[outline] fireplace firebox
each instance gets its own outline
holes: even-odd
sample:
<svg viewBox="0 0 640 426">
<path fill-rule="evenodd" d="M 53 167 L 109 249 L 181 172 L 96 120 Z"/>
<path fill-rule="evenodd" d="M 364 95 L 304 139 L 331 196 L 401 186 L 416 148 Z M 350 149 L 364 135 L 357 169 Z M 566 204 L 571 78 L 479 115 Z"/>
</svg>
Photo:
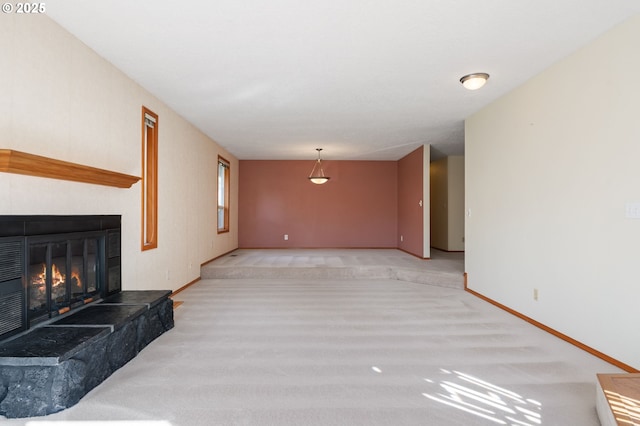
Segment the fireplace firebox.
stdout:
<svg viewBox="0 0 640 426">
<path fill-rule="evenodd" d="M 60 315 L 76 309 L 96 300 L 121 291 L 120 250 L 120 216 L 112 215 L 95 216 L 0 216 L 0 341 Z"/>
</svg>

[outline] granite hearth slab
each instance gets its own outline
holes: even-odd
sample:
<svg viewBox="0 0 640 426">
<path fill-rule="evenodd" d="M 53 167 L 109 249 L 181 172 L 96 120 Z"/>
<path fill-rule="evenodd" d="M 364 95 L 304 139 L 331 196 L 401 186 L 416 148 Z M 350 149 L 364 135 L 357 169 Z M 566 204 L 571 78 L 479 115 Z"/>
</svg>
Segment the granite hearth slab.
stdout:
<svg viewBox="0 0 640 426">
<path fill-rule="evenodd" d="M 117 330 L 124 325 L 129 323 L 134 320 L 148 310 L 146 305 L 121 305 L 95 304 L 87 307 L 69 316 L 60 319 L 51 323 L 50 326 L 55 326 L 59 325 L 66 326 L 111 326 L 113 330 Z"/>
<path fill-rule="evenodd" d="M 8 342 L 0 346 L 0 365 L 10 365 L 14 366 L 25 365 L 56 365 L 70 358 L 97 340 L 103 338 L 112 332 L 109 327 L 46 327 L 41 327 Z"/>
<path fill-rule="evenodd" d="M 90 305 L 85 308 L 46 325 L 39 326 L 24 334 L 0 344 L 0 415 L 9 418 L 19 418 L 41 416 L 57 412 L 76 404 L 81 398 L 133 358 L 149 343 L 174 326 L 173 313 L 173 302 L 169 297 L 170 291 L 150 292 L 144 291 L 139 294 L 128 292 L 111 300 L 119 303 L 102 302 Z"/>
<path fill-rule="evenodd" d="M 149 309 L 153 307 L 171 295 L 171 291 L 159 290 L 142 290 L 140 291 L 122 291 L 104 299 L 103 304 L 137 305 L 146 305 Z"/>
</svg>

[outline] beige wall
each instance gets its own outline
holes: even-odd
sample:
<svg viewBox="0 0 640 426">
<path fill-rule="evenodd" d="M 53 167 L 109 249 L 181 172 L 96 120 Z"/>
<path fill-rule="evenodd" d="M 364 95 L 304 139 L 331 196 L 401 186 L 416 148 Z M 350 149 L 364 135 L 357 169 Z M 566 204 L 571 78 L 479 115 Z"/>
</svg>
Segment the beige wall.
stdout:
<svg viewBox="0 0 640 426">
<path fill-rule="evenodd" d="M 430 164 L 431 192 L 431 246 L 445 251 L 464 251 L 464 156 L 449 156 L 436 161 Z"/>
<path fill-rule="evenodd" d="M 448 251 L 464 251 L 464 238 L 465 234 L 464 223 L 464 202 L 465 198 L 464 165 L 464 156 L 447 156 L 448 172 Z"/>
<path fill-rule="evenodd" d="M 430 219 L 431 246 L 441 250 L 447 250 L 448 244 L 448 199 L 447 158 L 445 157 L 430 164 L 429 172 L 430 174 L 430 208 L 431 212 Z"/>
<path fill-rule="evenodd" d="M 431 147 L 432 146 L 424 144 L 422 149 L 423 155 L 422 163 L 423 171 L 423 181 L 422 186 L 423 190 L 421 207 L 422 213 L 423 241 L 423 258 L 431 258 L 431 247 L 430 240 L 431 242 L 430 219 L 430 207 L 429 209 L 431 195 L 430 190 L 430 175 L 429 170 Z"/>
<path fill-rule="evenodd" d="M 140 182 L 129 189 L 124 189 L 1 173 L 0 178 L 0 215 L 29 214 L 122 214 L 123 285 L 124 289 L 176 289 L 198 277 L 200 263 L 237 247 L 237 201 L 238 163 L 235 158 L 138 85 L 44 15 L 23 16 L 3 15 L 0 34 L 0 148 L 17 150 L 138 176 L 141 172 L 141 106 L 145 105 L 159 115 L 159 244 L 157 249 L 140 252 Z M 218 153 L 230 160 L 232 169 L 231 233 L 216 235 L 216 165 Z"/>
<path fill-rule="evenodd" d="M 638 275 L 640 220 L 625 217 L 625 203 L 640 201 L 640 127 L 638 123 L 640 88 L 629 79 L 632 72 L 640 68 L 640 17 L 636 17 L 609 32 L 468 119 L 466 125 L 466 207 L 471 213 L 466 219 L 466 269 L 470 288 L 631 366 L 640 369 L 640 346 L 637 341 L 639 292 Z M 539 289 L 539 301 L 533 299 L 533 289 Z"/>
</svg>

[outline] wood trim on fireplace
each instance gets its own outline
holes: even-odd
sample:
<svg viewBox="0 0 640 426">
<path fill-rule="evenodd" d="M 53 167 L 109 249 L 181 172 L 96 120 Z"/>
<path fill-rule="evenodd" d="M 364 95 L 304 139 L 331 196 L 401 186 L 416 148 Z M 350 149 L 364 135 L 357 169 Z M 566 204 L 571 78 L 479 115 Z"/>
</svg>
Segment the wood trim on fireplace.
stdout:
<svg viewBox="0 0 640 426">
<path fill-rule="evenodd" d="M 109 186 L 121 188 L 129 188 L 141 179 L 139 177 L 112 171 L 50 158 L 8 149 L 0 149 L 0 172 L 4 172 L 79 182 Z"/>
</svg>

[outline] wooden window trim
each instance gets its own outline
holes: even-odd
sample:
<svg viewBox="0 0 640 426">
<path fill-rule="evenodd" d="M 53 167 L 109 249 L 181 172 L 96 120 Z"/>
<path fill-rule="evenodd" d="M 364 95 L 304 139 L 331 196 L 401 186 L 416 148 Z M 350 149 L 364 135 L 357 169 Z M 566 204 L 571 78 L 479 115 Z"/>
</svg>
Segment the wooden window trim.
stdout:
<svg viewBox="0 0 640 426">
<path fill-rule="evenodd" d="M 158 126 L 159 124 L 158 115 L 143 106 L 142 111 L 142 168 L 142 222 L 141 247 L 142 251 L 156 248 L 158 244 L 157 232 L 158 226 Z M 147 117 L 151 117 L 155 121 L 152 127 L 148 126 L 146 120 Z"/>
<path fill-rule="evenodd" d="M 217 214 L 216 221 L 218 234 L 229 232 L 230 191 L 230 162 L 223 157 L 219 155 L 217 165 L 217 179 L 219 179 L 220 173 L 220 163 L 226 164 L 224 176 L 224 186 L 223 190 L 224 192 L 223 205 L 220 206 L 219 202 L 220 198 L 220 194 L 217 194 L 216 200 L 217 208 Z M 219 217 L 221 206 L 222 210 L 224 219 L 223 227 L 218 226 L 220 219 Z M 217 186 L 217 192 L 220 188 L 219 184 Z"/>
</svg>

